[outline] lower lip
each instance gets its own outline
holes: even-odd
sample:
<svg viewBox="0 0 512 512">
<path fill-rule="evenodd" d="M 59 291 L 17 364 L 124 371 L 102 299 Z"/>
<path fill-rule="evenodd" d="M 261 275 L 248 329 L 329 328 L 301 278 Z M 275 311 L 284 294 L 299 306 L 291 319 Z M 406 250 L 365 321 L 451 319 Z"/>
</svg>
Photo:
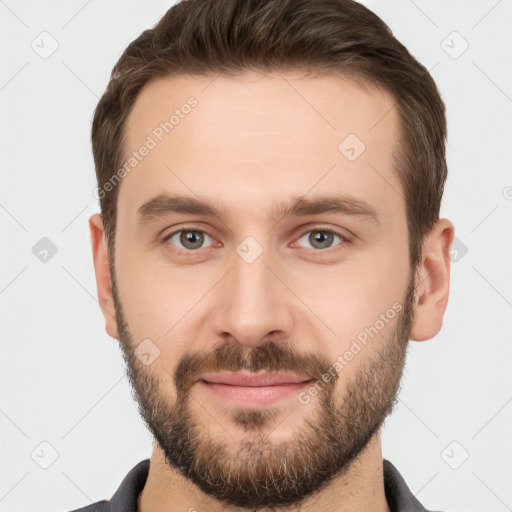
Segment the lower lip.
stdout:
<svg viewBox="0 0 512 512">
<path fill-rule="evenodd" d="M 199 381 L 200 384 L 220 398 L 234 402 L 240 407 L 249 407 L 270 405 L 284 399 L 295 395 L 310 385 L 312 380 L 304 382 L 283 384 L 268 386 L 239 386 L 216 383 L 212 383 L 204 381 Z"/>
</svg>

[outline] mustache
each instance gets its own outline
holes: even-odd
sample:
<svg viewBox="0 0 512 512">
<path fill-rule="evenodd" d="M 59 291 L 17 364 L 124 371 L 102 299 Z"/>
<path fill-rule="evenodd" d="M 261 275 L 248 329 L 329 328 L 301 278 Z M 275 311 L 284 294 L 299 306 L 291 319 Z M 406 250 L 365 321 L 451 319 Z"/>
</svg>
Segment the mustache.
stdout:
<svg viewBox="0 0 512 512">
<path fill-rule="evenodd" d="M 299 354 L 293 346 L 288 343 L 271 340 L 254 348 L 248 349 L 237 343 L 225 342 L 218 344 L 208 353 L 185 354 L 179 361 L 173 376 L 178 391 L 187 392 L 193 384 L 199 380 L 203 374 L 213 372 L 220 372 L 224 371 L 235 372 L 244 370 L 252 372 L 266 371 L 270 373 L 289 372 L 308 375 L 310 378 L 319 380 L 328 370 L 332 364 L 323 354 L 316 352 L 309 354 Z"/>
</svg>

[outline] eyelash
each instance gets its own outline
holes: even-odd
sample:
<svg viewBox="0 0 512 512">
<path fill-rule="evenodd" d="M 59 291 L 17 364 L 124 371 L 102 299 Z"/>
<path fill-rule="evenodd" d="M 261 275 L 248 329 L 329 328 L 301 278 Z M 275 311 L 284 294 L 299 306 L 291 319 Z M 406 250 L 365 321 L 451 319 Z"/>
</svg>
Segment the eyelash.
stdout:
<svg viewBox="0 0 512 512">
<path fill-rule="evenodd" d="M 299 240 L 309 233 L 314 232 L 328 233 L 339 237 L 343 241 L 336 245 L 336 246 L 324 249 L 310 249 L 320 253 L 330 253 L 341 249 L 345 246 L 351 243 L 351 240 L 347 238 L 344 234 L 335 230 L 321 227 L 316 227 L 316 228 L 305 231 L 296 239 Z M 167 243 L 174 235 L 184 232 L 188 232 L 191 231 L 205 234 L 213 239 L 208 233 L 203 230 L 190 226 L 186 226 L 168 235 L 163 239 L 163 243 Z M 191 254 L 199 251 L 203 248 L 193 250 L 179 249 L 170 249 L 174 252 L 180 254 Z"/>
</svg>

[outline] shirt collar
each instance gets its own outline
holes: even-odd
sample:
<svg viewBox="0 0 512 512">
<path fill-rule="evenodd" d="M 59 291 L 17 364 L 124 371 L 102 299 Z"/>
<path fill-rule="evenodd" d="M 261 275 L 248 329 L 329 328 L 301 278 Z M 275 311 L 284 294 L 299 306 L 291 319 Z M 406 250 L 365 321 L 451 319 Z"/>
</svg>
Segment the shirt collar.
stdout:
<svg viewBox="0 0 512 512">
<path fill-rule="evenodd" d="M 393 464 L 389 461 L 385 459 L 383 461 L 384 483 L 386 498 L 388 505 L 392 512 L 428 512 L 422 505 L 410 490 L 402 476 Z"/>
</svg>

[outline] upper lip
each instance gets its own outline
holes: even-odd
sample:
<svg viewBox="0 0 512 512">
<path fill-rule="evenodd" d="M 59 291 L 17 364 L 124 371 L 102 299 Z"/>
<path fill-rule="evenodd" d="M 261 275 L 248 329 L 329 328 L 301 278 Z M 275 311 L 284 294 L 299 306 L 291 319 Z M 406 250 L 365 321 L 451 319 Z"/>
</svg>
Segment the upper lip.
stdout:
<svg viewBox="0 0 512 512">
<path fill-rule="evenodd" d="M 201 378 L 207 382 L 241 386 L 265 386 L 305 382 L 312 379 L 306 376 L 306 377 L 293 374 L 273 373 L 256 374 L 252 373 L 230 372 L 224 372 L 220 373 L 212 373 L 203 375 Z"/>
</svg>

